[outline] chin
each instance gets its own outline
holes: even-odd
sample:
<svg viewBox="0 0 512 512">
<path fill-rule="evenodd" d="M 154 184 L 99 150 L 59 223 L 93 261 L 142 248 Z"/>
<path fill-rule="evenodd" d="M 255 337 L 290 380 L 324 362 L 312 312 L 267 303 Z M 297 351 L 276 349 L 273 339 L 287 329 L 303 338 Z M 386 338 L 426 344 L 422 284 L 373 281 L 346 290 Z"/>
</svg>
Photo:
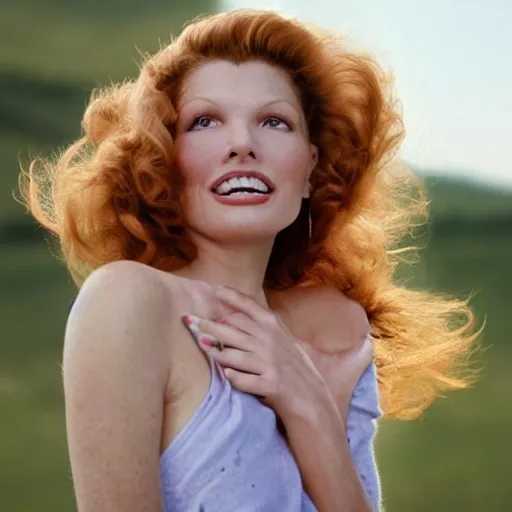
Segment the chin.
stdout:
<svg viewBox="0 0 512 512">
<path fill-rule="evenodd" d="M 285 226 L 274 224 L 262 224 L 260 220 L 253 223 L 250 222 L 238 223 L 234 225 L 225 224 L 213 226 L 204 226 L 198 231 L 202 233 L 207 234 L 208 238 L 217 240 L 226 243 L 246 241 L 250 242 L 256 239 L 266 240 L 274 238 Z"/>
</svg>

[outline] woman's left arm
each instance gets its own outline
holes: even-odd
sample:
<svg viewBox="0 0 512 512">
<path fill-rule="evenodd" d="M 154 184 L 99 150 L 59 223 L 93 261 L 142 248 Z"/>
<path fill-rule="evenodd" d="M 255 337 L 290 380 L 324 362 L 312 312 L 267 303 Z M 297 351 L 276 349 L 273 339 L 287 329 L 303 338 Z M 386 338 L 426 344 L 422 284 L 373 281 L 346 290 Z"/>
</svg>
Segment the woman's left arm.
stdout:
<svg viewBox="0 0 512 512">
<path fill-rule="evenodd" d="M 375 367 L 372 362 L 363 373 L 355 388 L 350 401 L 346 425 L 337 409 L 328 403 L 318 404 L 317 410 L 311 410 L 311 414 L 303 417 L 290 418 L 284 422 L 290 447 L 300 468 L 306 490 L 320 512 L 327 511 L 380 511 L 380 483 L 373 453 L 373 441 L 376 430 L 376 419 L 382 414 L 379 407 Z"/>
</svg>

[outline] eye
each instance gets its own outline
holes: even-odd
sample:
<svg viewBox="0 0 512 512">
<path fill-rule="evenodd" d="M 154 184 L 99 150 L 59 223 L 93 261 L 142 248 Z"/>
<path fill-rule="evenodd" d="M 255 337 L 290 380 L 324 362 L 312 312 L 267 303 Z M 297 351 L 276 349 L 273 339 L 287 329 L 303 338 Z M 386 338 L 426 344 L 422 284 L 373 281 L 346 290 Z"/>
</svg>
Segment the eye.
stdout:
<svg viewBox="0 0 512 512">
<path fill-rule="evenodd" d="M 278 128 L 280 124 L 284 124 L 286 127 L 290 128 L 289 124 L 287 123 L 283 120 L 277 117 L 273 116 L 271 116 L 265 120 L 264 125 L 267 124 L 272 128 Z"/>
<path fill-rule="evenodd" d="M 191 130 L 197 127 L 201 128 L 200 129 L 204 128 L 208 128 L 211 124 L 212 118 L 207 116 L 199 116 L 194 119 L 194 120 L 189 128 L 189 130 Z"/>
</svg>

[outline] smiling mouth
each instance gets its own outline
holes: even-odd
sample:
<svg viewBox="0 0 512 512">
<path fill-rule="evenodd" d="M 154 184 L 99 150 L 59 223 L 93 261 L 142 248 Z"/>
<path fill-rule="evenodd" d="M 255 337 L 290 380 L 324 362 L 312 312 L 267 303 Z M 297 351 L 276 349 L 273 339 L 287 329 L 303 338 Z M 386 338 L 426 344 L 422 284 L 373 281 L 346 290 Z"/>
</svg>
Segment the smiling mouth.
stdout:
<svg viewBox="0 0 512 512">
<path fill-rule="evenodd" d="M 271 191 L 265 192 L 251 188 L 246 188 L 240 187 L 242 188 L 236 188 L 224 193 L 220 193 L 215 190 L 213 190 L 214 193 L 221 196 L 235 196 L 252 194 L 257 195 L 270 195 Z"/>
<path fill-rule="evenodd" d="M 271 187 L 261 178 L 254 176 L 240 176 L 235 176 L 229 177 L 211 189 L 215 194 L 223 196 L 258 195 L 267 195 L 272 192 Z"/>
<path fill-rule="evenodd" d="M 215 182 L 210 191 L 220 196 L 261 195 L 268 195 L 274 191 L 273 185 L 266 176 L 259 172 L 255 171 L 232 171 L 225 174 Z"/>
</svg>

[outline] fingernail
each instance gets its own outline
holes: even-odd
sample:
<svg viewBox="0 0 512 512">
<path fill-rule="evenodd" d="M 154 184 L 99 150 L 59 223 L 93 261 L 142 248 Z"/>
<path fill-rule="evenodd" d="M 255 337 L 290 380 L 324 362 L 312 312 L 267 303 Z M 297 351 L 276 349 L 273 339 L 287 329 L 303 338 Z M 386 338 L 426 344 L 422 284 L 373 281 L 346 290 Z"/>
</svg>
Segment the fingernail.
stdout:
<svg viewBox="0 0 512 512">
<path fill-rule="evenodd" d="M 204 335 L 200 335 L 198 338 L 198 342 L 209 347 L 213 347 L 214 345 L 214 341 L 210 339 L 206 336 Z"/>
<path fill-rule="evenodd" d="M 184 322 L 187 327 L 192 326 L 197 326 L 200 322 L 200 318 L 196 316 L 189 314 L 185 314 L 182 318 Z"/>
<path fill-rule="evenodd" d="M 184 324 L 187 329 L 193 336 L 196 339 L 196 341 L 201 334 L 200 328 L 199 330 L 198 324 L 195 320 L 196 317 L 194 317 L 191 315 L 183 315 L 181 318 Z"/>
</svg>

